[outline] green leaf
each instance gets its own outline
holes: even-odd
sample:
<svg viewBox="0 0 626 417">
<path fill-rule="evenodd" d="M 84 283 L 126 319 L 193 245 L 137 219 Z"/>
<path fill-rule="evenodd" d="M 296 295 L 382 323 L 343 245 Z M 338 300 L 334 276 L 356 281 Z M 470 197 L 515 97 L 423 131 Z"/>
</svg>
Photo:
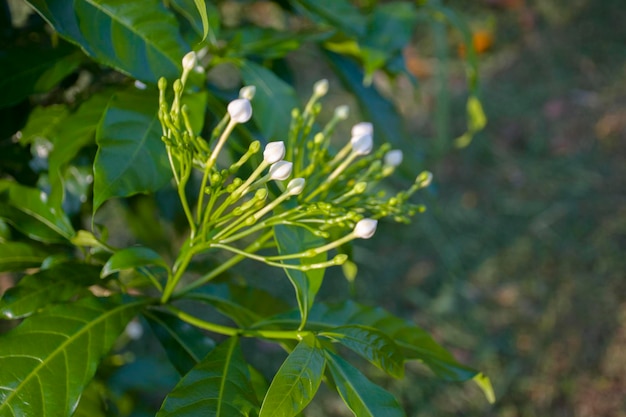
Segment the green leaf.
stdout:
<svg viewBox="0 0 626 417">
<path fill-rule="evenodd" d="M 180 35 L 175 17 L 157 0 L 144 0 L 140 2 L 129 2 L 125 0 L 83 0 L 79 1 L 51 0 L 29 0 L 28 2 L 48 21 L 61 36 L 82 47 L 85 52 L 98 61 L 115 68 L 145 82 L 156 83 L 161 76 L 171 79 L 178 77 L 182 68 L 181 59 L 190 48 L 185 43 Z"/>
<path fill-rule="evenodd" d="M 73 262 L 56 264 L 52 267 L 27 276 L 21 279 L 17 285 L 7 290 L 0 300 L 0 318 L 13 319 L 26 317 L 51 304 L 68 300 L 87 287 L 99 282 L 99 268 L 95 266 Z"/>
<path fill-rule="evenodd" d="M 68 416 L 72 414 L 83 390 L 94 374 L 100 360 L 109 350 L 130 319 L 146 304 L 147 300 L 136 300 L 122 304 L 109 299 L 89 297 L 72 304 L 60 305 L 27 319 L 15 329 L 0 336 L 0 415 L 8 417 L 35 416 Z"/>
<path fill-rule="evenodd" d="M 161 128 L 157 117 L 158 103 L 152 94 L 139 91 L 128 91 L 116 95 L 111 100 L 96 133 L 98 150 L 94 164 L 94 198 L 93 209 L 94 213 L 107 200 L 114 197 L 125 197 L 139 193 L 152 192 L 162 187 L 171 177 L 171 173 L 165 149 L 161 139 Z"/>
<path fill-rule="evenodd" d="M 376 329 L 358 325 L 349 325 L 345 326 L 336 327 L 328 331 L 320 332 L 318 336 L 325 336 L 342 344 L 357 353 L 382 370 L 397 378 L 402 378 L 404 374 L 404 357 L 395 342 L 386 335 Z"/>
<path fill-rule="evenodd" d="M 249 286 L 244 286 L 232 284 L 212 284 L 203 286 L 190 293 L 186 294 L 186 298 L 205 302 L 213 306 L 219 311 L 230 318 L 239 326 L 243 328 L 250 327 L 261 319 L 286 311 L 289 307 L 284 301 L 275 297 L 271 294 L 265 291 Z"/>
<path fill-rule="evenodd" d="M 145 266 L 158 266 L 166 269 L 170 273 L 169 267 L 160 255 L 151 249 L 137 246 L 124 249 L 116 252 L 111 256 L 102 269 L 101 276 L 102 278 L 125 269 L 133 269 Z"/>
<path fill-rule="evenodd" d="M 59 237 L 67 239 L 70 239 L 75 233 L 71 223 L 64 213 L 50 206 L 47 202 L 47 195 L 38 189 L 28 187 L 6 180 L 0 180 L 0 203 L 8 204 L 22 213 L 33 218 L 26 220 L 24 216 L 12 217 L 16 212 L 15 210 L 8 210 L 0 205 L 0 216 L 11 222 L 18 230 L 23 224 L 25 234 L 31 233 L 33 238 L 43 241 L 59 241 Z M 48 230 L 41 233 L 41 225 L 44 225 Z M 56 238 L 50 231 L 52 231 L 58 235 Z"/>
<path fill-rule="evenodd" d="M 246 417 L 255 414 L 258 409 L 258 401 L 254 395 L 254 391 L 250 383 L 250 375 L 239 344 L 238 338 L 232 337 L 221 344 L 213 350 L 184 377 L 168 395 L 156 417 L 182 417 L 193 416 L 220 417 Z"/>
<path fill-rule="evenodd" d="M 241 68 L 241 74 L 244 81 L 247 85 L 252 85 L 256 86 L 256 92 L 252 101 L 253 113 L 252 118 L 263 134 L 269 140 L 278 140 L 286 138 L 291 122 L 291 111 L 299 105 L 294 89 L 288 84 L 279 78 L 271 71 L 261 66 L 250 61 L 245 61 Z"/>
<path fill-rule="evenodd" d="M 289 278 L 295 290 L 301 317 L 300 329 L 304 326 L 307 321 L 309 312 L 314 302 L 315 297 L 321 286 L 324 277 L 325 269 L 313 269 L 305 272 L 293 269 L 284 269 Z M 282 225 L 277 225 L 274 228 L 275 239 L 278 247 L 279 254 L 299 253 L 317 247 L 324 245 L 324 239 L 315 236 L 305 229 L 297 227 Z M 313 257 L 296 260 L 289 260 L 284 263 L 299 264 L 318 263 L 326 261 L 328 253 L 324 252 Z"/>
<path fill-rule="evenodd" d="M 21 131 L 20 143 L 24 145 L 29 144 L 35 144 L 43 140 L 53 144 L 57 127 L 64 123 L 69 113 L 69 109 L 64 105 L 58 104 L 44 107 L 40 106 L 34 108 L 30 114 L 27 123 Z"/>
<path fill-rule="evenodd" d="M 188 372 L 215 347 L 215 342 L 196 328 L 180 320 L 173 315 L 156 311 L 143 312 L 151 328 L 163 346 L 169 359 L 181 376 Z"/>
<path fill-rule="evenodd" d="M 295 5 L 299 6 L 300 11 L 306 14 L 316 21 L 325 23 L 334 28 L 337 28 L 342 31 L 347 35 L 353 37 L 360 37 L 366 33 L 366 18 L 361 14 L 359 10 L 346 0 L 295 0 Z"/>
<path fill-rule="evenodd" d="M 367 87 L 363 85 L 363 72 L 358 65 L 349 58 L 325 50 L 325 55 L 346 89 L 352 93 L 358 100 L 364 118 L 372 122 L 375 128 L 375 133 L 376 137 L 397 147 L 408 148 L 405 139 L 407 137 L 401 117 L 391 102 L 385 98 L 373 87 Z"/>
<path fill-rule="evenodd" d="M 292 31 L 280 31 L 250 26 L 252 27 L 239 27 L 231 31 L 232 35 L 232 39 L 229 43 L 229 57 L 247 58 L 251 56 L 260 57 L 264 59 L 277 59 L 282 58 L 290 52 L 299 48 L 303 43 L 312 42 L 319 42 L 329 37 L 330 32 L 318 30 L 314 31 L 305 31 L 296 33 Z M 225 37 L 229 34 L 225 32 Z"/>
<path fill-rule="evenodd" d="M 355 415 L 359 417 L 376 417 L 380 416 L 391 417 L 400 417 L 405 415 L 397 401 L 392 395 L 381 387 L 371 382 L 357 369 L 344 360 L 339 356 L 329 351 L 326 351 L 326 357 L 333 381 L 340 395 L 346 404 Z"/>
<path fill-rule="evenodd" d="M 75 70 L 82 60 L 82 55 L 73 47 L 66 43 L 62 43 L 57 48 L 46 48 L 36 45 L 25 45 L 18 48 L 4 49 L 0 54 L 0 66 L 3 70 L 3 75 L 0 79 L 0 90 L 2 94 L 0 98 L 0 107 L 6 107 L 19 102 L 33 93 L 43 93 L 48 91 L 64 78 Z"/>
<path fill-rule="evenodd" d="M 263 402 L 259 417 L 293 417 L 303 410 L 313 398 L 318 389 L 321 382 L 325 366 L 325 358 L 322 350 L 315 339 L 311 340 L 303 339 L 289 355 L 274 377 Z"/>
<path fill-rule="evenodd" d="M 202 0 L 172 0 L 171 4 L 174 10 L 185 18 L 191 25 L 194 31 L 202 37 L 203 42 L 208 36 L 211 43 L 215 43 L 217 35 L 219 31 L 219 26 L 221 17 L 218 10 L 212 2 L 206 2 Z"/>
<path fill-rule="evenodd" d="M 209 32 L 209 24 L 206 6 L 206 4 L 204 0 L 194 0 L 197 9 L 200 15 L 202 22 L 203 32 L 203 36 L 202 40 L 205 40 Z"/>
<path fill-rule="evenodd" d="M 110 395 L 107 386 L 102 382 L 94 379 L 88 385 L 82 394 L 77 408 L 72 417 L 107 417 L 107 411 L 107 407 L 106 400 Z"/>
<path fill-rule="evenodd" d="M 40 247 L 31 244 L 19 242 L 13 242 L 9 241 L 0 243 L 0 271 L 18 271 L 33 267 L 39 267 L 44 260 L 51 254 Z"/>
</svg>

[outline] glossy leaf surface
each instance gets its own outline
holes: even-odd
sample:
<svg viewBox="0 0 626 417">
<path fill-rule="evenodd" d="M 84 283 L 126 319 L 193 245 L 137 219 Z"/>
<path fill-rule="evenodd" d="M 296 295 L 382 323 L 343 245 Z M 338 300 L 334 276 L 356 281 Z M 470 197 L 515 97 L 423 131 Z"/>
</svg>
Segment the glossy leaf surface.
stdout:
<svg viewBox="0 0 626 417">
<path fill-rule="evenodd" d="M 362 417 L 377 417 L 381 416 L 390 417 L 401 417 L 405 415 L 397 401 L 391 394 L 379 386 L 370 381 L 357 369 L 336 354 L 327 351 L 326 356 L 333 381 L 340 395 L 348 407 L 351 409 L 355 416 Z"/>
<path fill-rule="evenodd" d="M 168 357 L 180 375 L 184 375 L 188 372 L 215 347 L 215 343 L 203 333 L 196 328 L 188 324 L 169 314 L 156 311 L 144 312 L 150 326 L 164 348 Z"/>
<path fill-rule="evenodd" d="M 7 290 L 0 300 L 0 318 L 13 319 L 26 317 L 34 313 L 39 309 L 60 301 L 68 300 L 73 297 L 81 290 L 99 281 L 99 267 L 76 263 L 62 263 L 22 278 L 17 285 Z"/>
<path fill-rule="evenodd" d="M 114 197 L 124 197 L 139 193 L 155 191 L 161 187 L 172 177 L 164 146 L 161 140 L 161 129 L 157 115 L 157 101 L 153 95 L 137 91 L 129 91 L 118 94 L 112 98 L 97 131 L 96 140 L 99 148 L 94 165 L 94 212 L 107 200 Z"/>
<path fill-rule="evenodd" d="M 183 41 L 178 31 L 178 26 L 173 15 L 158 0 L 144 0 L 140 2 L 128 2 L 124 0 L 77 0 L 73 1 L 55 0 L 29 0 L 30 4 L 65 38 L 82 47 L 86 53 L 101 63 L 106 64 L 145 82 L 156 83 L 160 75 L 173 79 L 180 73 L 182 56 L 190 49 Z"/>
<path fill-rule="evenodd" d="M 316 339 L 309 340 L 305 339 L 301 341 L 289 355 L 274 377 L 263 402 L 259 417 L 293 417 L 303 410 L 313 398 L 318 389 L 321 382 L 325 366 L 325 357 Z"/>
<path fill-rule="evenodd" d="M 247 417 L 253 415 L 258 409 L 258 401 L 255 396 L 250 381 L 248 366 L 243 357 L 237 337 L 231 337 L 213 350 L 187 374 L 166 398 L 157 417 L 186 417 L 195 416 L 218 417 Z"/>
<path fill-rule="evenodd" d="M 70 416 L 76 407 L 82 391 L 93 376 L 101 358 L 110 348 L 131 318 L 145 305 L 146 301 L 134 301 L 126 303 L 118 303 L 111 300 L 89 297 L 72 304 L 60 305 L 25 320 L 20 326 L 6 334 L 0 336 L 0 415 L 4 417 L 41 416 Z"/>
</svg>

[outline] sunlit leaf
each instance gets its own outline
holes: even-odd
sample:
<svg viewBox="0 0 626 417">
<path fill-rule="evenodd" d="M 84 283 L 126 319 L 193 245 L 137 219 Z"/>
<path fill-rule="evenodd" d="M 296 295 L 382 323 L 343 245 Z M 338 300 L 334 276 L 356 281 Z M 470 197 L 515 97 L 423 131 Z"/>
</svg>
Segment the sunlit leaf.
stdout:
<svg viewBox="0 0 626 417">
<path fill-rule="evenodd" d="M 262 405 L 259 417 L 293 417 L 303 410 L 313 398 L 318 389 L 321 382 L 325 366 L 325 358 L 322 350 L 315 339 L 309 340 L 303 339 L 289 355 L 273 378 Z"/>
<path fill-rule="evenodd" d="M 186 19 L 191 25 L 196 33 L 200 36 L 202 41 L 208 38 L 211 43 L 216 42 L 216 37 L 219 32 L 219 28 L 221 16 L 215 5 L 211 2 L 206 2 L 203 0 L 172 0 L 171 4 L 174 10 Z"/>
<path fill-rule="evenodd" d="M 333 379 L 333 382 L 340 395 L 346 404 L 355 415 L 359 417 L 377 417 L 381 416 L 390 417 L 401 417 L 405 415 L 396 399 L 388 392 L 381 387 L 371 382 L 357 369 L 344 360 L 339 356 L 331 352 L 326 351 L 327 362 Z"/>
<path fill-rule="evenodd" d="M 136 300 L 125 303 L 114 302 L 110 299 L 100 299 L 88 297 L 71 304 L 59 305 L 27 319 L 15 329 L 0 336 L 0 415 L 10 417 L 37 416 L 70 416 L 78 403 L 81 393 L 94 374 L 102 356 L 107 353 L 130 319 L 146 304 L 145 300 Z"/>
<path fill-rule="evenodd" d="M 124 197 L 139 193 L 155 191 L 161 187 L 172 177 L 164 146 L 161 140 L 161 129 L 157 115 L 158 102 L 153 95 L 137 91 L 121 92 L 113 97 L 99 126 L 96 135 L 98 150 L 94 164 L 94 212 L 107 200 L 114 197 Z"/>
<path fill-rule="evenodd" d="M 166 398 L 156 417 L 186 417 L 196 416 L 219 417 L 247 417 L 253 415 L 258 409 L 258 401 L 255 396 L 250 381 L 248 366 L 243 357 L 237 337 L 231 337 L 213 350 L 184 377 L 174 389 Z"/>
</svg>

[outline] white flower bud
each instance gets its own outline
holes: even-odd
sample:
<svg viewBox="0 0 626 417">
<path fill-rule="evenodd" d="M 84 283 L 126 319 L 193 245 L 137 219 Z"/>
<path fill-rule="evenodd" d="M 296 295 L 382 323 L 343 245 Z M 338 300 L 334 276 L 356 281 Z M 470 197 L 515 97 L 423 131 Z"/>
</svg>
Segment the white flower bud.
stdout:
<svg viewBox="0 0 626 417">
<path fill-rule="evenodd" d="M 184 56 L 182 62 L 183 69 L 186 71 L 191 71 L 196 67 L 197 63 L 197 56 L 195 52 L 191 51 Z"/>
<path fill-rule="evenodd" d="M 358 155 L 366 155 L 370 153 L 373 147 L 373 140 L 372 135 L 366 134 L 359 136 L 353 136 L 351 139 L 351 145 L 354 152 Z"/>
<path fill-rule="evenodd" d="M 305 185 L 305 179 L 303 178 L 294 178 L 288 183 L 287 187 L 287 191 L 291 196 L 300 194 L 303 190 Z"/>
<path fill-rule="evenodd" d="M 135 88 L 139 89 L 140 90 L 145 90 L 147 87 L 148 86 L 144 83 L 138 80 L 135 80 L 134 84 Z"/>
<path fill-rule="evenodd" d="M 250 86 L 245 86 L 241 88 L 239 94 L 239 98 L 244 98 L 250 100 L 252 100 L 255 95 L 256 89 L 257 88 L 253 85 L 248 85 Z"/>
<path fill-rule="evenodd" d="M 359 221 L 355 226 L 353 232 L 356 237 L 363 239 L 367 239 L 371 238 L 374 234 L 376 230 L 378 221 L 370 218 L 366 218 Z"/>
<path fill-rule="evenodd" d="M 283 141 L 277 141 L 275 142 L 269 142 L 266 146 L 263 153 L 264 161 L 269 164 L 273 164 L 283 159 L 285 155 L 285 146 Z"/>
<path fill-rule="evenodd" d="M 314 94 L 319 97 L 321 97 L 327 94 L 329 88 L 329 84 L 327 79 L 323 79 L 318 81 L 314 84 Z"/>
<path fill-rule="evenodd" d="M 348 118 L 349 114 L 349 106 L 345 105 L 344 105 L 337 107 L 334 112 L 335 117 L 340 120 L 345 120 Z"/>
<path fill-rule="evenodd" d="M 417 176 L 415 183 L 419 185 L 421 189 L 422 188 L 426 188 L 431 184 L 433 177 L 432 173 L 428 172 L 429 171 L 424 171 Z"/>
<path fill-rule="evenodd" d="M 245 123 L 251 118 L 252 114 L 252 108 L 249 100 L 244 98 L 240 98 L 232 101 L 229 103 L 227 108 L 231 119 L 237 123 Z"/>
<path fill-rule="evenodd" d="M 293 165 L 292 162 L 286 161 L 279 161 L 270 166 L 269 170 L 270 180 L 284 180 L 288 178 L 291 174 Z"/>
<path fill-rule="evenodd" d="M 353 137 L 357 137 L 367 135 L 373 136 L 373 126 L 371 123 L 367 122 L 362 122 L 353 126 L 351 132 L 351 136 Z"/>
<path fill-rule="evenodd" d="M 386 153 L 384 157 L 384 165 L 394 167 L 396 167 L 400 165 L 403 159 L 403 154 L 402 150 L 396 149 L 395 150 L 391 150 Z"/>
</svg>

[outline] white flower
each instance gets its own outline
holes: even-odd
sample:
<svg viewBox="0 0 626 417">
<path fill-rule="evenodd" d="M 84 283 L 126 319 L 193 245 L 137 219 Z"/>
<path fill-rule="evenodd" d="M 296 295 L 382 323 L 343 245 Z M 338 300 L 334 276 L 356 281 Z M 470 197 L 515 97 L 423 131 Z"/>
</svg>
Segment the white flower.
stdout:
<svg viewBox="0 0 626 417">
<path fill-rule="evenodd" d="M 318 81 L 314 84 L 314 94 L 319 97 L 321 97 L 327 94 L 329 88 L 329 84 L 327 79 L 323 79 Z"/>
<path fill-rule="evenodd" d="M 378 221 L 373 219 L 365 218 L 356 223 L 353 232 L 356 237 L 363 239 L 367 239 L 371 238 L 374 234 L 376 230 Z"/>
<path fill-rule="evenodd" d="M 184 56 L 182 62 L 183 69 L 186 71 L 191 71 L 196 67 L 197 63 L 197 56 L 195 52 L 191 51 Z"/>
<path fill-rule="evenodd" d="M 270 180 L 284 180 L 288 178 L 291 174 L 293 165 L 292 162 L 286 161 L 279 161 L 270 166 L 269 172 Z"/>
<path fill-rule="evenodd" d="M 340 120 L 344 120 L 348 118 L 349 114 L 349 110 L 350 110 L 348 105 L 343 105 L 338 107 L 337 107 L 334 112 L 335 117 Z"/>
<path fill-rule="evenodd" d="M 237 123 L 245 123 L 251 118 L 252 114 L 252 108 L 249 100 L 245 98 L 241 98 L 232 101 L 229 103 L 227 108 L 231 119 Z"/>
<path fill-rule="evenodd" d="M 245 86 L 241 88 L 239 94 L 239 98 L 244 98 L 250 100 L 252 100 L 255 95 L 256 89 L 257 88 L 253 85 L 248 85 L 250 86 Z"/>
<path fill-rule="evenodd" d="M 283 141 L 277 141 L 275 142 L 269 142 L 266 146 L 263 153 L 264 161 L 269 164 L 273 164 L 283 159 L 285 155 L 285 146 Z"/>
<path fill-rule="evenodd" d="M 362 122 L 353 126 L 351 132 L 351 136 L 353 137 L 357 137 L 367 135 L 373 136 L 373 126 L 371 123 L 367 122 Z"/>
<path fill-rule="evenodd" d="M 288 183 L 287 187 L 287 191 L 291 196 L 300 194 L 303 190 L 305 185 L 305 179 L 303 178 L 294 178 Z"/>
<path fill-rule="evenodd" d="M 354 152 L 358 155 L 366 155 L 370 153 L 373 147 L 373 137 L 369 134 L 365 134 L 360 136 L 353 136 L 351 139 L 351 145 Z"/>
<path fill-rule="evenodd" d="M 395 150 L 391 150 L 386 153 L 384 157 L 384 165 L 394 167 L 396 167 L 400 165 L 403 159 L 403 154 L 402 150 L 396 149 Z"/>
</svg>

